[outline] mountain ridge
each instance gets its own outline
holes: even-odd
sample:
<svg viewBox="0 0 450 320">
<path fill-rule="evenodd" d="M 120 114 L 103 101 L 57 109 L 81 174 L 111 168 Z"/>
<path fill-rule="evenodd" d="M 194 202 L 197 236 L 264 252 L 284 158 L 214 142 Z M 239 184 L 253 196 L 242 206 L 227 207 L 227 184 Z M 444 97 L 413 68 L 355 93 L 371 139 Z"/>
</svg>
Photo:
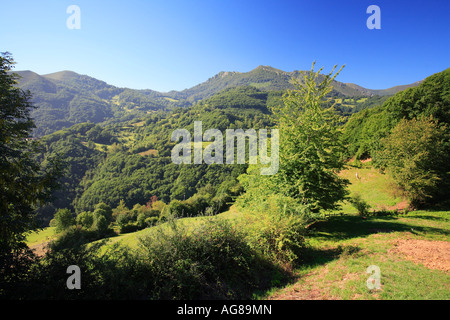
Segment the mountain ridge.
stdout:
<svg viewBox="0 0 450 320">
<path fill-rule="evenodd" d="M 268 65 L 260 65 L 255 68 L 247 72 L 231 71 L 221 71 L 204 81 L 189 88 L 181 90 L 170 90 L 165 92 L 154 90 L 150 88 L 144 89 L 137 89 L 125 87 L 120 87 L 110 84 L 105 81 L 95 78 L 86 74 L 82 74 L 69 70 L 63 70 L 47 74 L 39 74 L 31 70 L 22 70 L 13 72 L 21 75 L 24 73 L 34 73 L 34 74 L 44 78 L 59 81 L 66 81 L 72 78 L 82 78 L 87 77 L 103 83 L 109 86 L 122 89 L 126 89 L 140 91 L 151 91 L 169 95 L 176 93 L 186 92 L 190 91 L 194 88 L 210 82 L 216 79 L 229 76 L 231 77 L 237 75 L 248 75 L 259 71 L 268 72 L 272 72 L 290 77 L 297 76 L 302 72 L 306 72 L 301 70 L 286 71 L 272 67 Z M 344 82 L 336 81 L 336 82 L 350 87 L 358 91 L 363 95 L 377 94 L 378 95 L 390 95 L 407 88 L 419 85 L 424 79 L 407 84 L 402 84 L 384 89 L 370 89 L 351 82 Z"/>
<path fill-rule="evenodd" d="M 66 70 L 40 75 L 30 70 L 14 71 L 21 77 L 16 85 L 25 90 L 30 90 L 33 96 L 32 102 L 38 107 L 31 112 L 36 124 L 35 136 L 42 136 L 78 123 L 87 122 L 101 123 L 107 121 L 118 122 L 142 116 L 151 112 L 169 110 L 178 107 L 189 107 L 201 100 L 209 98 L 228 88 L 246 86 L 252 86 L 262 91 L 283 91 L 294 88 L 290 79 L 301 76 L 301 71 L 297 70 L 288 72 L 268 66 L 261 65 L 248 72 L 222 71 L 193 87 L 178 91 L 160 92 L 150 89 L 135 89 L 115 86 L 93 77 Z M 414 86 L 421 82 L 379 90 L 375 90 L 364 88 L 355 84 L 334 81 L 332 96 L 340 98 L 361 96 L 366 97 L 391 95 L 408 87 Z"/>
</svg>

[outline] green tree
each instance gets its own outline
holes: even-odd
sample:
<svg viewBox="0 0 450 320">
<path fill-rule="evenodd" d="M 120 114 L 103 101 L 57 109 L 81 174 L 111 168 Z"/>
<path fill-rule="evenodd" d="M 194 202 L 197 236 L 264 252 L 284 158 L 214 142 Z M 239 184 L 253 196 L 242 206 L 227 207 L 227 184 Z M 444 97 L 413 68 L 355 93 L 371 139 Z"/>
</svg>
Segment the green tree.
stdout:
<svg viewBox="0 0 450 320">
<path fill-rule="evenodd" d="M 98 213 L 97 213 L 95 214 L 94 215 L 94 221 L 92 226 L 92 230 L 97 232 L 99 235 L 103 235 L 107 233 L 108 229 L 109 223 L 105 217 L 105 216 L 102 215 Z"/>
<path fill-rule="evenodd" d="M 17 76 L 10 72 L 15 62 L 9 53 L 1 53 L 0 58 L 0 182 L 0 248 L 1 254 L 8 254 L 15 250 L 21 250 L 24 246 L 25 232 L 29 230 L 35 226 L 33 213 L 36 206 L 47 201 L 51 191 L 56 186 L 54 182 L 59 171 L 55 161 L 48 160 L 44 163 L 45 167 L 41 167 L 35 157 L 40 151 L 38 142 L 29 139 L 35 124 L 30 116 L 30 112 L 34 108 L 30 102 L 31 94 L 15 87 Z"/>
<path fill-rule="evenodd" d="M 112 219 L 112 216 L 113 212 L 110 206 L 102 202 L 101 202 L 97 204 L 94 211 L 94 217 L 99 216 L 103 216 L 108 223 L 110 223 Z"/>
<path fill-rule="evenodd" d="M 65 230 L 71 226 L 75 224 L 75 219 L 72 214 L 72 213 L 69 209 L 63 208 L 65 209 L 60 209 L 56 212 L 54 217 L 50 222 L 50 226 L 55 227 L 58 233 Z"/>
<path fill-rule="evenodd" d="M 116 218 L 121 215 L 125 215 L 129 214 L 129 211 L 131 211 L 127 208 L 123 199 L 121 199 L 118 206 L 116 208 L 112 209 L 112 217 L 115 218 Z"/>
<path fill-rule="evenodd" d="M 90 229 L 92 226 L 94 222 L 94 217 L 92 212 L 82 211 L 84 212 L 79 213 L 76 218 L 76 223 L 87 229 Z"/>
<path fill-rule="evenodd" d="M 336 174 L 344 167 L 343 156 L 344 149 L 340 137 L 341 133 L 340 118 L 335 114 L 333 106 L 325 107 L 329 101 L 326 97 L 332 90 L 332 82 L 342 69 L 335 73 L 336 65 L 328 75 L 319 75 L 323 68 L 315 72 L 313 63 L 311 71 L 303 74 L 303 79 L 292 79 L 295 90 L 289 90 L 283 97 L 284 105 L 271 108 L 280 129 L 280 166 L 278 174 L 274 176 L 276 188 L 281 191 L 284 195 L 297 199 L 313 212 L 338 208 L 338 203 L 347 196 L 347 181 L 341 178 Z"/>
<path fill-rule="evenodd" d="M 7 294 L 9 288 L 14 288 L 14 282 L 26 273 L 28 267 L 23 263 L 29 259 L 23 256 L 27 247 L 25 241 L 26 233 L 37 226 L 34 216 L 34 212 L 37 206 L 49 200 L 51 192 L 56 186 L 56 178 L 60 172 L 59 166 L 54 160 L 48 159 L 41 166 L 36 159 L 37 154 L 41 152 L 38 142 L 29 140 L 34 124 L 30 114 L 33 107 L 30 102 L 31 94 L 15 87 L 17 76 L 11 72 L 14 62 L 10 53 L 0 53 L 0 60 L 0 295 Z"/>
<path fill-rule="evenodd" d="M 412 120 L 402 119 L 387 137 L 381 140 L 381 144 L 384 148 L 375 154 L 378 165 L 390 172 L 396 182 L 402 189 L 413 205 L 419 205 L 427 203 L 436 198 L 449 199 L 449 188 L 450 156 L 449 143 L 450 137 L 447 125 L 440 124 L 431 117 L 422 117 L 418 119 L 414 118 Z"/>
</svg>

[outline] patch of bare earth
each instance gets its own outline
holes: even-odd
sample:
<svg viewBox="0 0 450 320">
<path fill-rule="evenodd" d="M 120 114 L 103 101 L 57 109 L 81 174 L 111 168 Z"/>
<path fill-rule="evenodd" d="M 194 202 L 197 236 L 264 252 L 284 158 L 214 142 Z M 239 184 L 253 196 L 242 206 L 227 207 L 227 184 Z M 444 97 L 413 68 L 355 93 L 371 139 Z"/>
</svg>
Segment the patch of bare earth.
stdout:
<svg viewBox="0 0 450 320">
<path fill-rule="evenodd" d="M 378 205 L 375 207 L 379 210 L 384 210 L 395 211 L 400 212 L 405 210 L 409 208 L 410 206 L 410 205 L 409 201 L 405 200 L 402 201 L 392 206 L 388 206 Z"/>
<path fill-rule="evenodd" d="M 394 248 L 390 251 L 392 252 L 400 254 L 406 259 L 418 263 L 422 264 L 427 268 L 440 270 L 450 272 L 450 242 L 444 241 L 416 240 L 412 239 L 398 240 L 394 243 Z"/>
<path fill-rule="evenodd" d="M 50 241 L 45 241 L 47 242 L 40 243 L 36 245 L 32 246 L 30 246 L 30 248 L 36 255 L 41 257 L 45 255 L 48 249 L 48 245 Z"/>
<path fill-rule="evenodd" d="M 328 266 L 319 270 L 317 270 L 306 275 L 300 280 L 292 286 L 284 289 L 272 295 L 268 300 L 338 300 L 339 298 L 330 294 L 327 289 L 320 286 L 319 284 L 324 283 L 323 279 L 329 271 Z M 347 273 L 339 280 L 334 282 L 333 286 L 344 289 L 347 281 L 356 279 L 360 276 L 355 273 Z"/>
<path fill-rule="evenodd" d="M 329 295 L 318 285 L 328 272 L 328 266 L 319 271 L 317 270 L 305 275 L 297 282 L 293 285 L 289 287 L 285 288 L 274 294 L 268 300 L 336 300 L 336 298 Z"/>
</svg>

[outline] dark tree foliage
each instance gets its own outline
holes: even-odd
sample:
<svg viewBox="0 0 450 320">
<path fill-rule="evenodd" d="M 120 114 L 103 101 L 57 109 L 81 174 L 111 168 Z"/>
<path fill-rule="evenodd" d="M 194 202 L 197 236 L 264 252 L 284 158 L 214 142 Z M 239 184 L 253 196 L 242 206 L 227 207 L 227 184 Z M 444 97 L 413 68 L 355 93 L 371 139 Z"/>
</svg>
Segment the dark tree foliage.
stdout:
<svg viewBox="0 0 450 320">
<path fill-rule="evenodd" d="M 0 58 L 0 280 L 0 291 L 4 290 L 20 276 L 24 261 L 24 252 L 26 248 L 25 237 L 26 232 L 36 227 L 33 213 L 36 206 L 49 200 L 52 189 L 56 186 L 55 181 L 60 167 L 50 159 L 46 159 L 40 164 L 34 156 L 40 151 L 37 141 L 29 140 L 34 124 L 29 114 L 34 107 L 30 104 L 30 94 L 15 87 L 17 77 L 10 73 L 14 63 L 12 56 L 8 53 L 1 53 Z"/>
</svg>

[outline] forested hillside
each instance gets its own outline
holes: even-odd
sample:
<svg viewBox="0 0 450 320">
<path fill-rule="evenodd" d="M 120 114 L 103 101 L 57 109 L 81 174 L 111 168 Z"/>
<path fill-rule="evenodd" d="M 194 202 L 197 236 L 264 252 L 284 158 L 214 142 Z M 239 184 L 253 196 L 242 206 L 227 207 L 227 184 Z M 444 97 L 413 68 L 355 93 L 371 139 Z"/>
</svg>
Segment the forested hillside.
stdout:
<svg viewBox="0 0 450 320">
<path fill-rule="evenodd" d="M 351 116 L 345 126 L 343 138 L 347 145 L 349 156 L 355 156 L 358 160 L 371 157 L 376 165 L 392 174 L 400 188 L 406 193 L 411 201 L 417 205 L 426 203 L 430 204 L 449 199 L 450 145 L 449 137 L 450 111 L 450 68 L 426 78 L 419 86 L 404 90 L 386 100 L 384 104 L 371 109 L 364 110 Z"/>
<path fill-rule="evenodd" d="M 156 111 L 128 121 L 121 121 L 100 126 L 93 123 L 82 123 L 46 136 L 41 139 L 47 151 L 43 158 L 59 154 L 68 163 L 65 177 L 61 179 L 62 190 L 55 192 L 55 201 L 39 210 L 46 223 L 59 208 L 69 208 L 75 212 L 93 210 L 96 204 L 103 202 L 115 208 L 121 200 L 130 208 L 137 204 L 145 204 L 153 196 L 167 203 L 173 200 L 184 200 L 190 198 L 203 188 L 208 187 L 213 196 L 222 184 L 232 185 L 237 183 L 236 178 L 246 170 L 246 165 L 233 166 L 223 165 L 191 165 L 177 166 L 170 160 L 170 152 L 175 144 L 169 140 L 172 132 L 176 129 L 185 128 L 193 132 L 193 121 L 202 121 L 204 130 L 214 128 L 223 131 L 227 129 L 270 128 L 274 126 L 270 109 L 283 103 L 282 95 L 287 91 L 281 90 L 264 91 L 252 86 L 239 86 L 225 89 L 196 103 L 191 107 L 179 107 L 169 111 Z M 405 90 L 394 96 L 352 97 L 337 98 L 332 92 L 328 106 L 333 102 L 337 112 L 345 118 L 352 115 L 344 128 L 344 142 L 347 146 L 348 158 L 354 155 L 358 158 L 371 156 L 370 146 L 378 144 L 402 117 L 409 114 L 410 118 L 421 114 L 434 115 L 442 122 L 448 121 L 445 109 L 448 105 L 445 86 L 448 82 L 445 77 L 449 70 L 426 79 L 420 86 Z M 424 104 L 426 99 L 434 101 L 434 107 L 426 111 L 403 102 Z M 73 74 L 61 73 L 50 77 L 60 80 L 68 77 L 72 79 Z M 408 97 L 420 96 L 422 102 L 415 102 Z M 273 69 L 259 68 L 262 72 L 273 72 Z M 428 88 L 439 91 L 432 96 Z M 100 82 L 96 83 L 99 88 L 106 85 Z M 440 87 L 436 88 L 434 83 L 439 80 Z M 103 92 L 114 89 L 102 87 Z"/>
<path fill-rule="evenodd" d="M 154 111 L 167 111 L 179 107 L 188 107 L 203 99 L 208 98 L 225 89 L 242 86 L 252 86 L 266 92 L 279 91 L 285 91 L 294 87 L 290 82 L 292 77 L 299 77 L 301 71 L 286 72 L 267 66 L 260 66 L 247 73 L 233 72 L 222 72 L 204 82 L 193 87 L 182 91 L 159 92 L 152 90 L 136 90 L 128 88 L 119 88 L 86 75 L 81 75 L 71 71 L 63 71 L 45 75 L 39 75 L 31 71 L 21 71 L 15 72 L 21 77 L 18 83 L 19 87 L 32 93 L 33 104 L 37 107 L 32 113 L 36 127 L 32 132 L 36 138 L 76 124 L 86 122 L 100 123 L 105 124 L 118 123 L 142 117 Z M 391 95 L 404 87 L 399 87 L 383 90 L 372 90 L 363 88 L 359 86 L 334 81 L 331 96 L 335 97 L 339 106 L 345 114 L 349 114 L 377 104 L 386 96 Z"/>
<path fill-rule="evenodd" d="M 40 141 L 45 145 L 46 151 L 43 158 L 59 155 L 65 160 L 67 171 L 62 179 L 62 189 L 55 193 L 55 201 L 41 210 L 47 221 L 58 208 L 68 208 L 79 212 L 93 209 L 97 203 L 103 202 L 115 208 L 122 199 L 129 208 L 137 204 L 146 204 L 153 195 L 167 203 L 174 199 L 181 200 L 188 199 L 202 188 L 208 187 L 213 196 L 217 190 L 225 191 L 237 183 L 236 177 L 246 171 L 246 165 L 190 165 L 178 166 L 171 161 L 171 150 L 176 143 L 170 141 L 172 130 L 185 128 L 193 132 L 193 121 L 202 121 L 203 131 L 212 128 L 224 131 L 229 128 L 258 129 L 274 126 L 269 116 L 268 106 L 279 102 L 282 94 L 263 92 L 252 87 L 241 87 L 226 90 L 190 108 L 178 108 L 169 112 L 155 113 L 131 122 L 101 126 L 90 123 L 79 124 L 43 137 Z"/>
</svg>

